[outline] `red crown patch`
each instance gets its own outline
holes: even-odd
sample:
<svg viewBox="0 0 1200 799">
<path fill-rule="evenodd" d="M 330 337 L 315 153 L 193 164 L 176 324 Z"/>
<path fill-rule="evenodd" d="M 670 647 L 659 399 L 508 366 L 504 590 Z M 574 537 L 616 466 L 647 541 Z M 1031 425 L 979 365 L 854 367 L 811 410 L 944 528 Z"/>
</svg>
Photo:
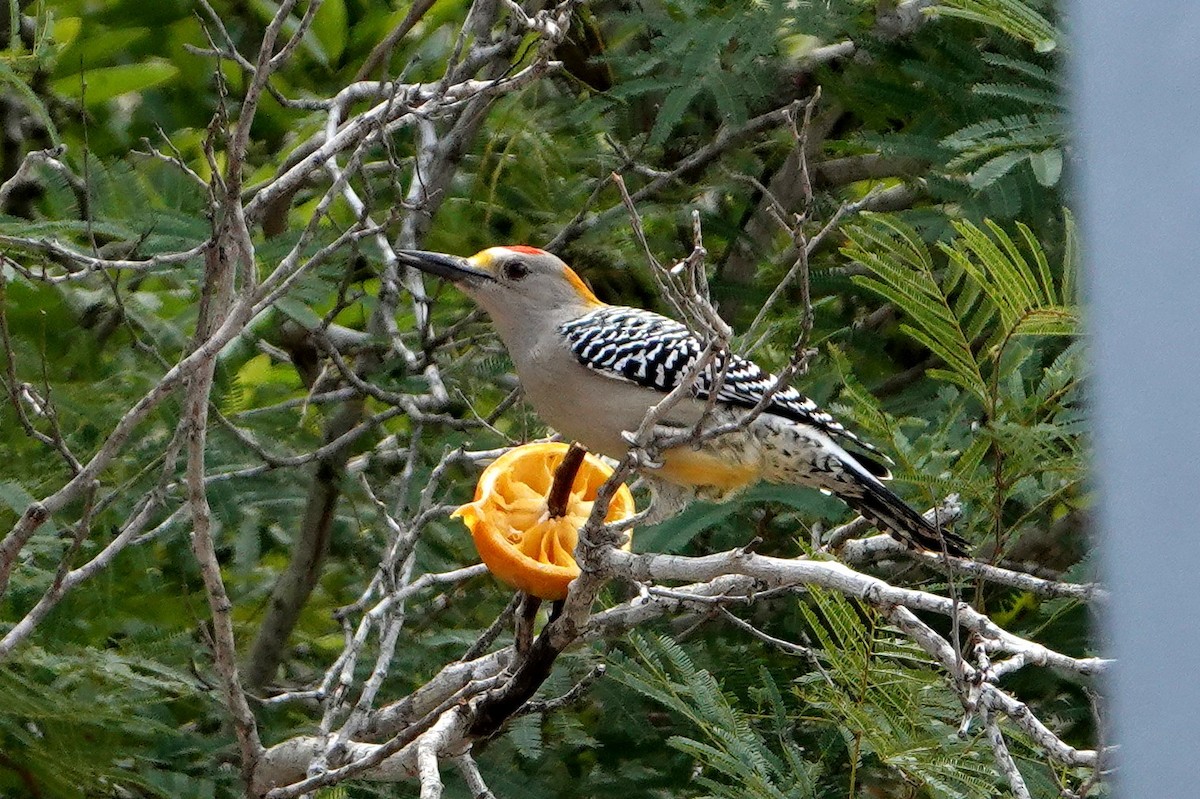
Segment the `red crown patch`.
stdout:
<svg viewBox="0 0 1200 799">
<path fill-rule="evenodd" d="M 547 253 L 543 250 L 533 247 L 525 245 L 507 245 L 502 248 L 525 254 L 534 255 L 546 255 Z"/>
</svg>

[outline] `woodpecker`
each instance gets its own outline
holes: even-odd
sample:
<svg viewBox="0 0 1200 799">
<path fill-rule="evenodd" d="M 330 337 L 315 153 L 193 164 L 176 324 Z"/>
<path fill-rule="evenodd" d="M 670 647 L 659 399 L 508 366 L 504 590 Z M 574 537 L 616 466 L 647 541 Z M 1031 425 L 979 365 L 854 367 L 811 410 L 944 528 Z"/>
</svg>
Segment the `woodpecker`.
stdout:
<svg viewBox="0 0 1200 799">
<path fill-rule="evenodd" d="M 639 428 L 648 411 L 684 380 L 704 350 L 704 343 L 680 322 L 647 310 L 606 304 L 559 257 L 534 247 L 517 245 L 488 248 L 468 258 L 434 252 L 399 250 L 400 262 L 453 283 L 487 312 L 512 359 L 525 393 L 543 420 L 566 437 L 611 458 L 620 458 L 630 449 L 629 433 Z M 727 496 L 760 481 L 814 487 L 836 496 L 873 523 L 913 547 L 965 556 L 966 541 L 952 532 L 937 529 L 883 484 L 890 475 L 878 452 L 795 389 L 787 385 L 774 393 L 764 411 L 743 429 L 710 439 L 699 446 L 684 445 L 662 451 L 657 464 L 641 470 L 644 476 L 705 496 Z M 688 394 L 664 416 L 663 426 L 689 430 L 701 421 L 715 384 L 712 423 L 733 421 L 757 404 L 776 381 L 775 376 L 737 354 L 726 354 L 698 373 Z"/>
</svg>

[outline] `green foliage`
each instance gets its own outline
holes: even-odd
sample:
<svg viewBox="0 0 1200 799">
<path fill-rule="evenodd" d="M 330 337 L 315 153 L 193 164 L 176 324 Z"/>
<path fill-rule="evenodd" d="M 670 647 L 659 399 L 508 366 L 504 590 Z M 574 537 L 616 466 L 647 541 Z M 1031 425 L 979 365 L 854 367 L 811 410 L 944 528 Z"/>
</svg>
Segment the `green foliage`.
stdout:
<svg viewBox="0 0 1200 799">
<path fill-rule="evenodd" d="M 1086 452 L 1079 393 L 1082 374 L 1080 346 L 1068 340 L 1077 333 L 1078 317 L 1074 303 L 1075 229 L 1070 212 L 1064 212 L 1062 262 L 1054 265 L 1027 225 L 1018 223 L 1015 238 L 989 219 L 981 227 L 965 220 L 954 221 L 952 238 L 937 243 L 938 260 L 912 227 L 894 217 L 870 215 L 849 229 L 845 254 L 867 268 L 872 275 L 856 276 L 854 282 L 890 300 L 906 317 L 899 330 L 934 354 L 941 363 L 927 372 L 946 383 L 938 392 L 941 426 L 924 445 L 899 440 L 895 424 L 860 390 L 845 394 L 866 424 L 890 433 L 900 449 L 917 458 L 934 458 L 950 470 L 935 478 L 919 478 L 937 496 L 956 490 L 985 511 L 974 516 L 980 530 L 993 530 L 999 547 L 1012 543 L 1007 534 L 1039 513 L 1046 523 L 1062 510 L 1058 503 L 1071 500 L 1082 479 Z M 903 470 L 909 478 L 939 473 L 932 463 L 913 464 Z M 946 434 L 957 426 L 972 433 L 968 440 Z M 915 454 L 932 445 L 943 453 Z M 983 426 L 972 421 L 983 415 Z"/>
<path fill-rule="evenodd" d="M 867 223 L 852 227 L 847 234 L 851 243 L 842 251 L 871 270 L 876 277 L 856 276 L 855 282 L 887 298 L 914 320 L 900 329 L 945 361 L 946 366 L 931 373 L 967 390 L 984 405 L 994 408 L 998 399 L 991 387 L 997 382 L 1006 347 L 1016 337 L 1032 335 L 1068 336 L 1076 331 L 1077 319 L 1074 307 L 1058 303 L 1059 296 L 1069 303 L 1075 265 L 1065 264 L 1058 279 L 1052 277 L 1045 252 L 1027 226 L 1017 223 L 1021 239 L 1030 252 L 1027 259 L 1013 239 L 991 219 L 981 228 L 968 221 L 953 221 L 956 238 L 938 245 L 950 262 L 943 276 L 936 272 L 931 254 L 914 229 L 893 217 L 866 215 Z M 1066 218 L 1068 239 L 1074 235 L 1070 214 Z"/>
<path fill-rule="evenodd" d="M 959 739 L 956 730 L 962 704 L 929 663 L 929 658 L 912 640 L 885 624 L 874 611 L 862 609 L 843 596 L 817 590 L 800 606 L 813 642 L 818 667 L 795 682 L 798 698 L 826 719 L 835 720 L 847 743 L 852 763 L 869 769 L 881 767 L 896 771 L 908 783 L 922 786 L 930 796 L 951 799 L 996 796 L 997 782 L 985 744 L 982 752 L 977 741 Z M 852 772 L 852 786 L 857 775 Z"/>
<path fill-rule="evenodd" d="M 991 65 L 1007 71 L 1006 81 L 975 84 L 973 91 L 977 96 L 993 98 L 1004 108 L 1005 103 L 1022 112 L 987 119 L 961 128 L 942 140 L 943 145 L 957 154 L 946 164 L 948 169 L 955 172 L 974 167 L 966 176 L 971 188 L 980 189 L 989 187 L 1020 164 L 1028 162 L 1036 180 L 1041 186 L 1054 187 L 1062 174 L 1066 128 L 1065 106 L 1059 95 L 1054 76 L 1036 64 L 995 54 L 987 54 L 984 59 Z"/>
<path fill-rule="evenodd" d="M 648 50 L 635 58 L 616 59 L 615 66 L 628 68 L 635 78 L 623 82 L 611 96 L 628 101 L 650 95 L 660 103 L 648 141 L 651 146 L 663 145 L 689 111 L 693 113 L 711 103 L 718 115 L 728 124 L 737 125 L 748 119 L 750 105 L 762 101 L 771 64 L 767 58 L 775 50 L 780 27 L 790 10 L 788 3 L 776 0 L 751 3 L 747 9 L 736 3 L 719 6 L 697 0 L 670 0 L 662 4 L 644 4 L 631 21 L 649 36 Z"/>
<path fill-rule="evenodd" d="M 769 672 L 761 670 L 762 695 L 769 709 L 767 731 L 760 730 L 753 717 L 737 708 L 737 700 L 722 690 L 716 678 L 708 670 L 697 668 L 683 648 L 667 637 L 653 639 L 634 634 L 629 639 L 634 659 L 622 661 L 616 679 L 685 719 L 702 738 L 674 735 L 667 744 L 697 760 L 706 769 L 692 779 L 703 797 L 754 797 L 758 799 L 816 799 L 820 764 L 807 762 L 803 751 L 789 736 L 790 721 L 781 695 Z"/>
<path fill-rule="evenodd" d="M 0 715 L 0 751 L 8 759 L 0 759 L 0 791 L 13 796 L 35 784 L 41 795 L 93 797 L 97 786 L 108 785 L 110 790 L 135 790 L 144 795 L 171 797 L 177 780 L 170 775 L 186 773 L 187 762 L 198 756 L 210 756 L 212 751 L 195 751 L 198 742 L 175 725 L 179 705 L 200 688 L 195 677 L 172 669 L 153 656 L 133 656 L 89 648 L 50 652 L 37 647 L 26 649 L 17 660 L 0 666 L 0 690 L 6 698 L 5 712 Z M 214 784 L 211 779 L 194 772 L 191 795 L 211 794 Z M 140 748 L 145 753 L 139 758 L 129 756 Z"/>
<path fill-rule="evenodd" d="M 84 77 L 66 77 L 55 81 L 51 88 L 65 97 L 76 97 L 91 105 L 101 105 L 119 96 L 148 89 L 170 81 L 178 75 L 178 67 L 163 61 L 155 61 L 147 63 L 111 66 L 88 71 Z"/>
<path fill-rule="evenodd" d="M 1050 21 L 1034 7 L 1043 7 L 1043 3 L 1030 3 L 1019 0 L 939 0 L 936 13 L 948 16 L 954 16 L 995 27 L 1032 45 L 1037 52 L 1048 52 L 1056 48 L 1061 38 L 1061 34 Z"/>
<path fill-rule="evenodd" d="M 919 790 L 921 796 L 955 799 L 995 797 L 998 787 L 986 740 L 960 739 L 956 734 L 962 706 L 920 648 L 900 632 L 885 625 L 876 614 L 840 596 L 816 590 L 798 604 L 802 635 L 814 645 L 807 658 L 793 658 L 772 669 L 761 663 L 744 696 L 727 689 L 710 670 L 700 667 L 684 648 L 668 637 L 630 636 L 628 659 L 619 659 L 615 679 L 671 712 L 689 732 L 671 736 L 667 743 L 696 762 L 693 796 L 712 797 L 810 798 L 843 796 L 870 785 L 905 784 Z"/>
</svg>

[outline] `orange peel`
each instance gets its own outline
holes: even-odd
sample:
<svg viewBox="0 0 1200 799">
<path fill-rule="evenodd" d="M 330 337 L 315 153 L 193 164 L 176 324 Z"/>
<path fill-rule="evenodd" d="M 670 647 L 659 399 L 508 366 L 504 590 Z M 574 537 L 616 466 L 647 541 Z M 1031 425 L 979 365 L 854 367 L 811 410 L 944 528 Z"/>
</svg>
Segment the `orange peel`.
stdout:
<svg viewBox="0 0 1200 799">
<path fill-rule="evenodd" d="M 470 531 L 480 556 L 494 576 L 506 584 L 543 599 L 557 600 L 566 597 L 568 584 L 581 573 L 574 556 L 579 530 L 591 514 L 597 492 L 613 471 L 597 457 L 586 453 L 574 480 L 563 516 L 551 518 L 547 500 L 557 468 L 570 448 L 566 443 L 548 442 L 523 445 L 507 451 L 484 470 L 477 484 L 474 501 L 457 508 L 451 518 L 461 518 Z M 635 514 L 633 495 L 625 484 L 620 485 L 610 504 L 604 521 L 615 522 Z"/>
</svg>

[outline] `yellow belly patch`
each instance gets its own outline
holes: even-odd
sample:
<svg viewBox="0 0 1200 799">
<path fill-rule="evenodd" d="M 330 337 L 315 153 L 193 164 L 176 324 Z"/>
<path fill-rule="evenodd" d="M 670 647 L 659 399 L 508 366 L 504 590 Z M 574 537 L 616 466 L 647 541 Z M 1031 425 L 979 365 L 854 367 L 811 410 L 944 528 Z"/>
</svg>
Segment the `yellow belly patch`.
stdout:
<svg viewBox="0 0 1200 799">
<path fill-rule="evenodd" d="M 723 492 L 734 492 L 760 480 L 761 470 L 755 466 L 731 462 L 715 455 L 685 447 L 679 447 L 662 453 L 662 468 L 655 471 L 655 475 L 673 483 L 684 486 L 711 486 Z"/>
</svg>

